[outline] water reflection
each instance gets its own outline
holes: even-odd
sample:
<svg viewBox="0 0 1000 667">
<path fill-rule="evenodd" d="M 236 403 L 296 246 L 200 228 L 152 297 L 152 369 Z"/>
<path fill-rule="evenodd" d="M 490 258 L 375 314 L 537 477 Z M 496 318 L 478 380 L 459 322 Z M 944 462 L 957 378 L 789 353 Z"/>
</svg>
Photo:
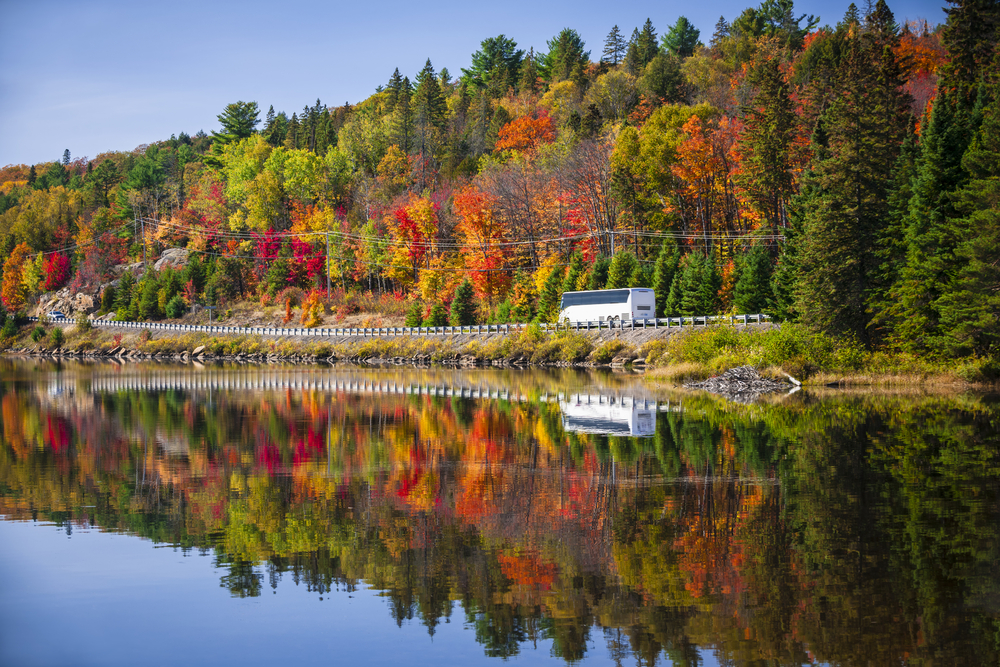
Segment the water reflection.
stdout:
<svg viewBox="0 0 1000 667">
<path fill-rule="evenodd" d="M 178 369 L 136 366 L 33 366 L 6 363 L 0 387 L 0 513 L 9 518 L 43 518 L 66 526 L 96 526 L 208 553 L 226 570 L 220 583 L 238 598 L 257 597 L 286 578 L 320 593 L 367 584 L 386 593 L 395 623 L 415 618 L 432 633 L 458 611 L 488 656 L 511 657 L 539 639 L 551 640 L 554 654 L 570 662 L 588 657 L 588 646 L 601 641 L 620 662 L 699 664 L 699 646 L 734 664 L 995 664 L 1000 657 L 1000 584 L 996 581 L 999 455 L 996 405 L 988 397 L 839 395 L 821 399 L 805 392 L 764 405 L 734 406 L 706 396 L 655 394 L 634 379 L 563 371 L 549 373 L 306 369 Z"/>
<path fill-rule="evenodd" d="M 651 437 L 655 434 L 655 412 L 657 408 L 657 401 L 637 400 L 628 396 L 577 394 L 569 396 L 567 400 L 560 400 L 559 404 L 562 412 L 564 430 L 581 433 Z"/>
</svg>

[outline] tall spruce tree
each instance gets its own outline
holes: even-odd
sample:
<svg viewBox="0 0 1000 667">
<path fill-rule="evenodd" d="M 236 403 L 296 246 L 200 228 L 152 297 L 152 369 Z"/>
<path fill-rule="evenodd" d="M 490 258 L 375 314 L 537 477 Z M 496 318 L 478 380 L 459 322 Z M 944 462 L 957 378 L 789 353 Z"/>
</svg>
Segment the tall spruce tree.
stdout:
<svg viewBox="0 0 1000 667">
<path fill-rule="evenodd" d="M 629 281 L 638 265 L 638 262 L 634 254 L 629 250 L 621 250 L 614 255 L 611 261 L 607 279 L 607 289 L 615 289 L 629 287 Z"/>
<path fill-rule="evenodd" d="M 694 49 L 701 44 L 699 40 L 700 31 L 691 24 L 686 17 L 680 16 L 673 26 L 662 36 L 662 46 L 665 51 L 681 59 L 689 57 L 694 54 Z"/>
<path fill-rule="evenodd" d="M 763 243 L 755 245 L 739 259 L 739 274 L 733 289 L 733 306 L 737 313 L 750 314 L 766 312 L 773 299 L 771 287 L 772 261 L 770 250 Z"/>
<path fill-rule="evenodd" d="M 954 281 L 969 261 L 969 256 L 958 251 L 970 236 L 970 216 L 956 207 L 958 191 L 966 187 L 970 176 L 962 160 L 971 138 L 978 134 L 986 101 L 986 87 L 978 85 L 985 73 L 992 73 L 989 63 L 996 51 L 997 27 L 1000 22 L 1000 4 L 992 0 L 958 0 L 949 11 L 942 39 L 949 53 L 950 62 L 942 67 L 930 119 L 921 133 L 921 145 L 906 223 L 907 262 L 890 292 L 886 308 L 879 314 L 893 329 L 893 335 L 900 346 L 909 350 L 939 352 L 956 347 L 950 329 Z"/>
<path fill-rule="evenodd" d="M 768 227 L 775 229 L 787 226 L 787 204 L 794 192 L 794 181 L 792 175 L 792 150 L 797 131 L 794 108 L 778 57 L 773 54 L 761 53 L 747 78 L 756 92 L 742 108 L 745 118 L 739 148 L 742 159 L 741 184 Z"/>
<path fill-rule="evenodd" d="M 674 240 L 669 238 L 663 240 L 655 265 L 652 288 L 655 296 L 657 317 L 665 317 L 665 309 L 670 293 L 670 289 L 679 266 L 681 256 L 679 247 Z"/>
<path fill-rule="evenodd" d="M 963 226 L 968 232 L 956 249 L 959 270 L 947 287 L 940 300 L 941 319 L 946 351 L 952 355 L 970 354 L 997 357 L 1000 353 L 1000 74 L 1000 54 L 994 59 L 993 80 L 984 111 L 984 119 L 979 131 L 963 157 L 962 164 L 969 176 L 968 182 L 957 190 L 953 198 L 958 211 L 964 215 Z"/>
<path fill-rule="evenodd" d="M 616 24 L 609 33 L 605 41 L 601 61 L 604 65 L 616 66 L 623 60 L 627 48 L 627 44 L 618 26 Z"/>
<path fill-rule="evenodd" d="M 822 118 L 828 141 L 827 151 L 813 167 L 814 194 L 805 202 L 804 233 L 801 248 L 800 282 L 797 291 L 797 307 L 804 322 L 812 328 L 834 334 L 855 336 L 866 343 L 872 343 L 868 327 L 871 317 L 869 302 L 879 274 L 878 243 L 890 221 L 888 193 L 906 127 L 910 100 L 902 91 L 903 77 L 893 51 L 899 33 L 884 0 L 879 0 L 863 31 L 854 31 L 838 70 L 839 91 Z"/>
</svg>

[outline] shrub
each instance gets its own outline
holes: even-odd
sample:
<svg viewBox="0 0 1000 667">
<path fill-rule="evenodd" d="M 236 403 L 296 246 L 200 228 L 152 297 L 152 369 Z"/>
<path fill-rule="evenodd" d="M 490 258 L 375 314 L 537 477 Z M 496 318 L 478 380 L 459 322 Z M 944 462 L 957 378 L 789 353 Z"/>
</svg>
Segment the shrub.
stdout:
<svg viewBox="0 0 1000 667">
<path fill-rule="evenodd" d="M 305 327 L 312 328 L 317 326 L 321 323 L 323 313 L 325 308 L 322 299 L 322 295 L 318 290 L 314 290 L 308 296 L 304 302 L 302 308 L 301 322 Z"/>
<path fill-rule="evenodd" d="M 89 331 L 94 327 L 90 319 L 84 314 L 80 313 L 75 322 L 76 330 L 81 333 Z"/>
<path fill-rule="evenodd" d="M 5 338 L 13 338 L 17 333 L 17 325 L 14 317 L 7 317 L 0 332 L 0 334 Z"/>
<path fill-rule="evenodd" d="M 101 295 L 101 311 L 104 313 L 110 312 L 114 307 L 114 303 L 116 299 L 116 291 L 114 285 L 108 285 L 103 291 Z"/>
<path fill-rule="evenodd" d="M 183 298 L 180 294 L 175 294 L 167 303 L 165 309 L 167 317 L 171 319 L 177 319 L 183 316 L 186 309 L 186 304 Z"/>
<path fill-rule="evenodd" d="M 139 338 L 139 343 L 145 343 L 149 341 L 151 337 L 151 333 L 149 329 L 144 328 L 140 331 Z"/>
<path fill-rule="evenodd" d="M 61 347 L 64 343 L 65 339 L 63 331 L 61 327 L 55 327 L 52 331 L 50 335 L 50 340 L 53 346 L 57 347 Z"/>
<path fill-rule="evenodd" d="M 602 364 L 608 364 L 626 347 L 625 343 L 618 339 L 614 339 L 604 343 L 593 352 L 592 359 L 595 363 Z"/>
<path fill-rule="evenodd" d="M 39 325 L 35 327 L 32 331 L 30 335 L 31 340 L 36 343 L 44 337 L 46 333 L 45 328 Z"/>
</svg>

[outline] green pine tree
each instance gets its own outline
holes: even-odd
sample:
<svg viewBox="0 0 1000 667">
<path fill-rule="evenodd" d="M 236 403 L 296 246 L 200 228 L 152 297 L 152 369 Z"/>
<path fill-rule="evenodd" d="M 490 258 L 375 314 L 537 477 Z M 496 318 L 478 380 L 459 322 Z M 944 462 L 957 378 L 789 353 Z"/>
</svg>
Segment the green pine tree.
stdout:
<svg viewBox="0 0 1000 667">
<path fill-rule="evenodd" d="M 638 266 L 638 262 L 634 254 L 629 250 L 621 250 L 614 255 L 611 261 L 608 273 L 606 289 L 615 289 L 628 287 L 630 278 Z"/>
<path fill-rule="evenodd" d="M 466 278 L 456 290 L 451 306 L 450 322 L 454 326 L 467 326 L 476 323 L 476 306 L 474 289 L 470 281 Z"/>
<path fill-rule="evenodd" d="M 537 317 L 540 322 L 554 322 L 558 319 L 559 308 L 562 292 L 562 286 L 565 279 L 565 270 L 561 267 L 555 267 L 551 272 L 544 283 L 539 299 Z"/>
<path fill-rule="evenodd" d="M 744 255 L 740 258 L 739 267 L 739 276 L 734 286 L 733 293 L 733 306 L 736 312 L 742 314 L 752 314 L 766 312 L 773 299 L 771 284 L 772 267 L 769 249 L 763 243 L 754 246 Z"/>
<path fill-rule="evenodd" d="M 680 250 L 674 239 L 664 239 L 655 265 L 652 286 L 655 296 L 657 317 L 665 317 L 665 309 L 670 296 L 670 292 L 681 258 Z"/>
<path fill-rule="evenodd" d="M 438 302 L 433 305 L 427 318 L 423 323 L 423 326 L 434 327 L 439 327 L 448 326 L 449 322 L 449 314 L 447 309 L 442 303 Z"/>
<path fill-rule="evenodd" d="M 608 280 L 608 274 L 610 266 L 610 261 L 607 257 L 601 256 L 596 259 L 589 272 L 588 289 L 593 290 L 597 290 L 604 289 Z"/>
<path fill-rule="evenodd" d="M 562 292 L 577 291 L 577 285 L 585 271 L 585 266 L 583 257 L 581 253 L 577 251 L 572 254 L 569 268 L 562 286 Z"/>
<path fill-rule="evenodd" d="M 421 302 L 414 300 L 408 310 L 405 321 L 405 326 L 410 327 L 418 327 L 422 325 L 424 317 L 424 308 Z"/>
<path fill-rule="evenodd" d="M 816 187 L 812 196 L 805 201 L 804 230 L 801 246 L 800 279 L 796 292 L 796 306 L 804 323 L 815 329 L 836 335 L 851 335 L 867 343 L 872 343 L 869 327 L 871 312 L 868 305 L 881 270 L 877 245 L 889 223 L 888 191 L 906 128 L 910 99 L 901 90 L 904 78 L 892 50 L 895 27 L 884 1 L 879 0 L 872 16 L 880 22 L 875 26 L 869 19 L 868 30 L 850 38 L 838 70 L 839 89 L 822 119 L 829 146 L 814 166 L 811 178 Z"/>
</svg>

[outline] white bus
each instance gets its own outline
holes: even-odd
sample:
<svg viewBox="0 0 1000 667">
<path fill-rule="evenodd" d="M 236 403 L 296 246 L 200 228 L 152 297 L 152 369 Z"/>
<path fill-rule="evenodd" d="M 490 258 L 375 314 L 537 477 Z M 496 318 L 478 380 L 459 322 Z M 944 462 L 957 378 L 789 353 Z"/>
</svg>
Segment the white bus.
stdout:
<svg viewBox="0 0 1000 667">
<path fill-rule="evenodd" d="M 593 322 L 615 320 L 621 321 L 655 319 L 655 292 L 648 288 L 626 288 L 619 289 L 564 292 L 560 306 L 559 320 L 574 322 Z"/>
</svg>

